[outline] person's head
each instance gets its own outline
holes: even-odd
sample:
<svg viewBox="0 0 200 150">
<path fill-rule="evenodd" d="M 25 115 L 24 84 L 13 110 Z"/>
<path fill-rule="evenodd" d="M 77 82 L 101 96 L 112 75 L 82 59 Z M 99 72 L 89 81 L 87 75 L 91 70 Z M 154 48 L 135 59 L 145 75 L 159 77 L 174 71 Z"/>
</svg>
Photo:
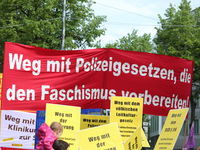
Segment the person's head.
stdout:
<svg viewBox="0 0 200 150">
<path fill-rule="evenodd" d="M 57 139 L 59 139 L 63 132 L 63 125 L 62 127 L 61 123 L 57 122 L 52 122 L 50 126 L 50 127 L 53 131 Z"/>
<path fill-rule="evenodd" d="M 66 142 L 62 140 L 55 140 L 53 144 L 53 146 L 54 150 L 68 150 L 68 149 L 70 145 Z"/>
</svg>

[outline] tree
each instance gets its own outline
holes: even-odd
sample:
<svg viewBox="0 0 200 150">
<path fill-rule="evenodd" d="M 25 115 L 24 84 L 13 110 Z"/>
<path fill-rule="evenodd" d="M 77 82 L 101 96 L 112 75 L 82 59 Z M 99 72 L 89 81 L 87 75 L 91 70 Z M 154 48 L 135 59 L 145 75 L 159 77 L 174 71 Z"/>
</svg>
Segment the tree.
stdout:
<svg viewBox="0 0 200 150">
<path fill-rule="evenodd" d="M 196 9 L 194 15 L 191 11 L 190 3 L 186 0 L 182 0 L 177 10 L 176 9 L 172 4 L 170 4 L 170 8 L 167 9 L 165 14 L 166 18 L 164 19 L 159 15 L 158 14 L 160 21 L 161 26 L 160 28 L 156 28 L 157 32 L 157 36 L 153 41 L 155 42 L 156 46 L 156 50 L 158 54 L 162 54 L 167 55 L 174 56 L 186 59 L 193 60 L 194 60 L 194 66 L 192 86 L 191 93 L 190 101 L 191 107 L 191 117 L 190 128 L 195 118 L 195 114 L 196 102 L 199 98 L 200 90 L 200 35 L 199 37 L 200 29 L 199 23 L 200 15 L 200 8 Z"/>
<path fill-rule="evenodd" d="M 149 52 L 153 52 L 153 45 L 151 41 L 151 37 L 150 34 L 146 34 L 146 33 L 142 36 L 138 36 L 137 34 L 137 30 L 133 30 L 131 34 L 129 33 L 128 32 L 127 36 L 124 36 L 115 42 L 113 43 L 109 43 L 104 46 L 107 48 L 114 48 L 126 50 L 132 51 Z"/>
<path fill-rule="evenodd" d="M 62 30 L 63 0 L 1 0 L 0 5 L 0 66 L 3 66 L 3 60 L 4 42 L 7 41 L 30 45 L 32 45 L 50 49 L 61 49 L 62 35 Z M 67 0 L 66 5 L 66 17 L 65 36 L 66 34 L 65 43 L 65 48 L 68 49 L 86 48 L 86 46 L 92 46 L 96 38 L 99 37 L 105 33 L 105 29 L 100 29 L 101 23 L 106 21 L 105 16 L 95 16 L 91 7 L 94 2 L 91 0 Z"/>
</svg>

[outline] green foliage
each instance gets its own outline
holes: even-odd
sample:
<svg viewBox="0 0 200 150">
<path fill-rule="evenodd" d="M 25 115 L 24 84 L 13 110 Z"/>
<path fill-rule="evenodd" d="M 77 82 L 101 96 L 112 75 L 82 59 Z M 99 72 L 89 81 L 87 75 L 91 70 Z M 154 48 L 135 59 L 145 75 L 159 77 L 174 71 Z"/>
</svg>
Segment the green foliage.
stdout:
<svg viewBox="0 0 200 150">
<path fill-rule="evenodd" d="M 193 77 L 191 93 L 190 101 L 191 111 L 191 118 L 190 127 L 195 118 L 195 113 L 196 103 L 198 99 L 199 101 L 200 89 L 200 35 L 199 37 L 200 29 L 200 7 L 195 9 L 195 11 L 192 11 L 190 6 L 190 2 L 186 0 L 182 0 L 177 10 L 170 3 L 170 8 L 167 9 L 165 15 L 166 18 L 164 19 L 159 15 L 161 27 L 160 28 L 156 28 L 157 32 L 157 36 L 154 40 L 154 41 L 156 45 L 156 50 L 158 54 L 162 54 L 167 55 L 174 56 L 194 61 Z"/>
<path fill-rule="evenodd" d="M 186 59 L 193 60 L 194 60 L 193 84 L 196 84 L 196 89 L 192 91 L 193 93 L 193 97 L 194 99 L 198 99 L 198 95 L 200 94 L 200 90 L 199 86 L 200 76 L 200 36 L 199 37 L 200 29 L 199 23 L 200 15 L 200 7 L 196 9 L 193 13 L 190 6 L 190 2 L 186 0 L 182 0 L 181 4 L 180 5 L 177 11 L 170 3 L 170 8 L 167 9 L 165 14 L 166 18 L 164 19 L 159 15 L 161 27 L 160 28 L 156 28 L 157 32 L 157 36 L 154 40 L 155 44 L 156 44 L 156 48 L 155 48 L 158 54 L 162 54 L 167 55 L 174 56 Z"/>
<path fill-rule="evenodd" d="M 4 42 L 7 41 L 30 45 L 32 45 L 50 49 L 61 49 L 62 35 L 62 30 L 63 0 L 1 0 L 0 5 L 0 64 L 2 67 L 3 61 Z M 86 46 L 93 46 L 93 43 L 97 37 L 99 37 L 105 33 L 105 29 L 100 28 L 101 23 L 106 21 L 106 16 L 95 16 L 91 7 L 94 2 L 91 0 L 66 0 L 66 22 L 65 33 L 66 37 L 65 42 L 65 48 L 68 49 L 86 48 Z"/>
<path fill-rule="evenodd" d="M 137 30 L 133 30 L 131 34 L 129 33 L 128 32 L 127 36 L 124 36 L 118 40 L 114 43 L 110 43 L 106 44 L 105 48 L 114 48 L 126 50 L 132 51 L 149 52 L 153 52 L 153 45 L 151 41 L 151 37 L 150 34 L 146 34 L 146 33 L 142 36 L 138 36 L 137 34 Z"/>
</svg>

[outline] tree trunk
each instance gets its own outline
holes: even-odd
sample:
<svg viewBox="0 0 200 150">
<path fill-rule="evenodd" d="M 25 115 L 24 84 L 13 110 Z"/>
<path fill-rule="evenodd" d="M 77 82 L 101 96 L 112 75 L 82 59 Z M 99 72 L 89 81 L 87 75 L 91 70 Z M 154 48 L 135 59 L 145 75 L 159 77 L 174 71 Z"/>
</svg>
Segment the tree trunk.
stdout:
<svg viewBox="0 0 200 150">
<path fill-rule="evenodd" d="M 195 119 L 195 113 L 196 103 L 193 98 L 192 91 L 191 94 L 190 102 L 191 106 L 191 118 L 189 126 L 191 130 L 191 128 L 192 124 Z"/>
</svg>

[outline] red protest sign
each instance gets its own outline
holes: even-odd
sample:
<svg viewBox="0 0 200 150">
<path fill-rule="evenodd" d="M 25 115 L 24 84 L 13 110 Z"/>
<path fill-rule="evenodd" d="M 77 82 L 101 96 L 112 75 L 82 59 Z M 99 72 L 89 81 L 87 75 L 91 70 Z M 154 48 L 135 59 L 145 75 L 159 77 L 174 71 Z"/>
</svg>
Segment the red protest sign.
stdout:
<svg viewBox="0 0 200 150">
<path fill-rule="evenodd" d="M 137 97 L 142 97 L 144 101 L 144 113 L 147 114 L 167 116 L 169 110 L 173 109 L 189 107 L 190 95 L 194 63 L 195 62 L 175 57 L 139 52 L 121 50 L 112 48 L 106 49 L 95 49 L 79 50 L 61 51 L 14 43 L 6 42 L 5 44 L 4 65 L 4 69 L 2 105 L 2 110 L 45 110 L 45 103 L 50 103 L 79 106 L 83 109 L 90 108 L 99 108 L 110 109 L 110 96 Z"/>
</svg>

